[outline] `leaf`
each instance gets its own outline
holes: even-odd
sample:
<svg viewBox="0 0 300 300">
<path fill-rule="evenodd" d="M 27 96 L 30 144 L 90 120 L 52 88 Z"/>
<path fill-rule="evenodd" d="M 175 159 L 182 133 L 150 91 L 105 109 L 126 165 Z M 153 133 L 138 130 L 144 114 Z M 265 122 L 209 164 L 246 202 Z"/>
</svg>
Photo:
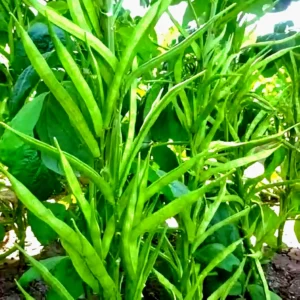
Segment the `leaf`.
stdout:
<svg viewBox="0 0 300 300">
<path fill-rule="evenodd" d="M 78 158 L 85 163 L 89 163 L 91 159 L 90 153 L 88 149 L 85 145 L 79 138 L 77 133 L 71 124 L 69 120 L 68 116 L 62 107 L 56 99 L 51 95 L 46 99 L 41 115 L 41 117 L 37 125 L 37 132 L 40 140 L 50 145 L 54 145 L 54 137 L 57 139 L 62 150 L 71 154 Z M 63 174 L 60 167 L 58 159 L 56 159 L 42 152 L 42 160 L 47 167 L 51 170 L 59 174 Z"/>
<path fill-rule="evenodd" d="M 39 280 L 41 277 L 40 273 L 34 268 L 32 267 L 25 271 L 18 281 L 20 285 L 24 287 L 28 286 L 31 282 L 35 280 Z M 66 259 L 69 260 L 69 258 L 65 256 L 55 256 L 42 260 L 38 261 L 43 265 L 50 271 L 61 261 Z"/>
<path fill-rule="evenodd" d="M 74 299 L 78 299 L 80 296 L 84 294 L 83 284 L 82 280 L 76 271 L 72 263 L 71 259 L 68 257 L 62 260 L 61 260 L 52 268 L 51 273 L 57 278 L 70 294 Z M 59 299 L 59 295 L 52 289 L 51 289 L 47 292 L 46 296 L 47 300 L 55 300 Z"/>
<path fill-rule="evenodd" d="M 33 130 L 40 116 L 41 111 L 43 106 L 44 100 L 47 94 L 48 93 L 43 93 L 34 98 L 34 99 L 26 104 L 12 120 L 10 126 L 15 129 L 23 133 L 28 135 L 33 136 Z M 2 161 L 10 161 L 12 153 L 22 146 L 25 143 L 15 135 L 6 129 L 0 141 L 0 157 Z"/>
<path fill-rule="evenodd" d="M 154 124 L 151 129 L 151 136 L 154 141 L 162 141 L 166 142 L 170 139 L 174 141 L 187 141 L 188 139 L 188 134 L 181 124 L 174 109 L 173 109 L 171 105 L 168 105 L 166 109 L 161 113 L 157 120 Z M 164 130 L 161 129 L 163 128 Z"/>
<path fill-rule="evenodd" d="M 201 263 L 208 264 L 221 252 L 225 250 L 227 248 L 223 245 L 218 243 L 213 243 L 215 244 L 210 244 L 203 247 L 195 251 L 194 255 L 195 259 L 196 260 Z M 240 261 L 234 254 L 230 253 L 223 261 L 218 264 L 217 268 L 219 268 L 225 270 L 229 272 L 232 272 L 234 268 L 239 266 L 240 262 Z"/>
<path fill-rule="evenodd" d="M 196 0 L 192 2 L 192 3 L 193 9 L 188 5 L 186 9 L 185 13 L 183 17 L 183 27 L 187 27 L 190 22 L 195 20 L 193 10 L 194 9 L 195 12 L 198 18 L 199 22 L 203 24 L 208 17 L 209 12 L 211 4 L 210 5 L 210 1 L 206 0 L 202 0 L 200 1 Z"/>
<path fill-rule="evenodd" d="M 24 254 L 24 256 L 28 259 L 32 266 L 37 269 L 40 273 L 42 277 L 47 284 L 48 285 L 56 291 L 61 299 L 71 300 L 75 300 L 74 299 L 68 292 L 62 284 L 51 274 L 47 268 L 25 252 L 21 247 L 16 244 L 17 249 Z"/>
<path fill-rule="evenodd" d="M 296 219 L 294 225 L 294 231 L 297 239 L 300 244 L 300 219 Z"/>
<path fill-rule="evenodd" d="M 62 1 L 58 0 L 60 1 L 51 2 L 47 2 L 47 6 L 52 8 L 53 9 L 58 13 L 62 15 L 63 15 L 69 11 L 68 6 L 66 2 L 64 1 Z"/>
<path fill-rule="evenodd" d="M 58 238 L 58 234 L 47 224 L 43 221 L 35 216 L 34 214 L 29 211 L 28 214 L 28 222 L 34 234 L 38 240 L 42 245 L 48 245 L 52 242 L 56 240 Z M 65 208 L 63 204 L 44 202 L 44 204 L 58 219 L 63 221 L 66 217 L 67 213 Z"/>
<path fill-rule="evenodd" d="M 152 150 L 152 155 L 154 159 L 155 163 L 157 163 L 160 167 L 161 170 L 168 172 L 174 169 L 178 166 L 176 155 L 171 149 L 166 146 L 160 146 L 158 147 L 154 147 Z"/>
<path fill-rule="evenodd" d="M 270 181 L 272 175 L 276 168 L 281 165 L 281 164 L 284 160 L 286 157 L 287 150 L 283 147 L 278 149 L 273 153 L 273 155 L 267 158 L 265 162 L 265 171 L 264 176 Z"/>
<path fill-rule="evenodd" d="M 21 74 L 18 78 L 12 90 L 12 94 L 8 101 L 8 105 L 11 117 L 15 116 L 16 113 L 20 110 L 31 91 L 36 85 L 40 81 L 40 77 L 32 66 L 28 66 Z M 47 53 L 43 55 L 46 60 L 51 67 L 55 66 L 59 63 L 56 54 L 53 52 Z"/>
<path fill-rule="evenodd" d="M 259 285 L 255 284 L 251 284 L 250 286 L 249 284 L 247 289 L 250 295 L 251 299 L 256 300 L 261 299 L 265 299 L 265 295 L 263 287 Z M 271 291 L 270 290 L 271 300 L 281 300 L 281 297 L 280 297 Z"/>
<path fill-rule="evenodd" d="M 280 219 L 276 214 L 270 207 L 266 206 L 262 206 L 261 210 L 261 217 L 258 221 L 256 229 L 254 233 L 255 237 L 256 235 L 257 244 L 260 243 L 267 242 L 266 236 L 270 237 L 274 236 L 275 232 L 278 227 L 280 223 Z"/>
<path fill-rule="evenodd" d="M 183 183 L 177 180 L 172 181 L 169 185 L 165 186 L 161 189 L 161 193 L 165 195 L 166 198 L 171 201 L 172 200 L 190 192 L 187 186 Z M 166 174 L 166 172 L 162 170 L 155 170 L 154 168 L 150 167 L 149 166 L 148 175 L 148 180 L 152 183 L 158 180 L 158 179 Z M 132 171 L 136 174 L 136 163 L 133 163 L 132 167 Z"/>
<path fill-rule="evenodd" d="M 6 232 L 5 229 L 4 225 L 0 224 L 0 243 L 4 240 Z"/>
<path fill-rule="evenodd" d="M 228 246 L 235 241 L 239 240 L 240 236 L 238 227 L 234 224 L 230 224 L 225 226 L 224 226 L 215 232 L 204 241 L 204 244 L 211 243 L 220 243 L 224 245 L 224 246 Z M 217 224 L 222 221 L 228 218 L 232 215 L 229 205 L 225 203 L 221 203 L 212 220 L 209 228 L 213 225 Z M 238 258 L 242 257 L 243 250 L 242 252 L 241 246 L 238 246 L 234 253 Z"/>
</svg>

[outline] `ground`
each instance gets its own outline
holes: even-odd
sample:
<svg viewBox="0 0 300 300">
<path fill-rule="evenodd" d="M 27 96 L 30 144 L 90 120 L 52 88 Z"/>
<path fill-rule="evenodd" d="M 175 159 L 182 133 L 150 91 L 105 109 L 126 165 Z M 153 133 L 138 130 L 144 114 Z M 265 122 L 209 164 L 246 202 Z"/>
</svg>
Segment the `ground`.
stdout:
<svg viewBox="0 0 300 300">
<path fill-rule="evenodd" d="M 289 248 L 281 252 L 283 253 L 275 254 L 272 261 L 265 267 L 270 289 L 280 295 L 283 300 L 300 299 L 300 245 L 295 236 L 294 231 L 294 221 L 287 221 L 286 225 L 284 229 L 283 241 Z M 14 253 L 7 258 L 4 262 L 0 262 L 0 300 L 16 300 L 23 299 L 14 282 L 17 275 L 21 274 L 25 269 L 19 269 L 17 253 Z M 42 259 L 61 254 L 61 250 L 58 243 L 54 243 L 44 249 L 35 238 L 29 227 L 26 234 L 27 238 L 25 244 L 27 253 L 31 254 L 38 259 Z M 28 291 L 36 300 L 45 299 L 44 295 L 45 295 L 47 288 L 40 280 L 32 283 Z M 11 248 L 16 240 L 16 237 L 13 231 L 10 231 L 5 246 L 0 249 L 0 254 Z M 146 299 L 157 299 L 152 297 Z"/>
</svg>

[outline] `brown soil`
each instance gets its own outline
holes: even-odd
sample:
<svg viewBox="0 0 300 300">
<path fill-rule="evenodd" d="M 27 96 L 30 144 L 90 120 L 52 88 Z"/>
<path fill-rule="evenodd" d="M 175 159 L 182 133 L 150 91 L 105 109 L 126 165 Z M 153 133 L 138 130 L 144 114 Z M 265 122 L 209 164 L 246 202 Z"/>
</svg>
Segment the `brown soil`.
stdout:
<svg viewBox="0 0 300 300">
<path fill-rule="evenodd" d="M 14 259 L 7 259 L 3 262 L 0 263 L 0 300 L 15 300 L 24 299 L 24 298 L 15 283 L 15 279 L 18 279 L 24 272 L 29 266 L 20 266 L 18 258 Z M 26 290 L 33 298 L 37 300 L 41 300 L 45 299 L 45 295 L 47 291 L 47 286 L 41 281 L 33 281 L 30 285 Z M 56 242 L 44 248 L 42 252 L 39 255 L 33 256 L 38 260 L 44 259 L 58 255 L 63 255 L 61 245 Z"/>
<path fill-rule="evenodd" d="M 267 268 L 267 277 L 269 284 L 270 288 L 279 295 L 282 299 L 286 300 L 295 299 L 300 299 L 300 249 L 292 248 L 287 251 L 284 251 L 280 254 L 275 254 L 272 263 L 269 264 Z"/>
</svg>

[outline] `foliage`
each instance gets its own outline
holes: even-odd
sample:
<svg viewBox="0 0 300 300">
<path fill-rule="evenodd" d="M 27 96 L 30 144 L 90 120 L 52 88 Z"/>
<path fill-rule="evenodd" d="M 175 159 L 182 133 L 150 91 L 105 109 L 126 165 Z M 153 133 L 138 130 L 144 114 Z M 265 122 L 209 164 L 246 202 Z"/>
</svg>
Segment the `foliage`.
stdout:
<svg viewBox="0 0 300 300">
<path fill-rule="evenodd" d="M 249 1 L 188 1 L 182 24 L 177 23 L 168 8 L 183 1 L 162 0 L 141 2 L 148 12 L 142 17 L 133 18 L 122 7 L 122 1 L 92 1 L 88 0 L 48 1 L 45 6 L 35 0 L 19 1 L 14 9 L 4 0 L 0 4 L 1 55 L 6 59 L 1 68 L 1 111 L 0 170 L 9 180 L 18 200 L 16 207 L 2 209 L 5 217 L 12 215 L 20 243 L 23 247 L 25 229 L 28 222 L 39 241 L 44 245 L 59 240 L 67 255 L 39 262 L 29 257 L 19 245 L 15 245 L 34 267 L 23 274 L 18 283 L 26 298 L 30 297 L 25 290 L 30 281 L 41 278 L 50 286 L 47 299 L 76 299 L 94 294 L 101 299 L 140 299 L 147 296 L 147 291 L 153 289 L 156 297 L 163 299 L 277 299 L 277 295 L 269 290 L 261 264 L 267 259 L 264 243 L 273 249 L 282 248 L 282 230 L 287 217 L 299 218 L 298 139 L 299 110 L 298 33 L 283 33 L 288 24 L 279 24 L 272 36 L 262 37 L 254 44 L 245 44 L 248 23 L 241 18 L 247 13 L 263 15 L 265 6 L 274 11 L 285 9 L 288 1 L 280 1 L 275 4 L 271 0 Z M 180 33 L 180 37 L 166 45 L 159 45 L 155 25 L 165 11 L 174 23 L 172 30 Z M 261 175 L 248 176 L 247 171 L 256 164 L 265 168 Z M 280 204 L 280 215 L 276 215 L 271 207 L 274 197 Z M 176 227 L 167 226 L 169 219 L 176 220 Z M 47 201 L 56 194 L 55 203 Z M 277 241 L 274 234 L 279 229 Z M 38 11 L 35 16 L 30 8 Z M 295 230 L 300 227 L 297 220 Z"/>
</svg>

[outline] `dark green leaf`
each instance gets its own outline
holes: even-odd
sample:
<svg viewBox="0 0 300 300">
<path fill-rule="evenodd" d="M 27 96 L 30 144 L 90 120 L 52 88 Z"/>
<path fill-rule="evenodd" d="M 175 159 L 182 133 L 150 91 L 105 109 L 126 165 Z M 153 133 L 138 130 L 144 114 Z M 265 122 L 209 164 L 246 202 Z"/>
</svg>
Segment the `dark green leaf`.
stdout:
<svg viewBox="0 0 300 300">
<path fill-rule="evenodd" d="M 247 288 L 250 295 L 251 299 L 255 300 L 262 299 L 266 299 L 264 289 L 262 286 L 256 284 L 252 284 L 247 286 L 249 287 Z M 272 300 L 281 300 L 281 297 L 280 297 L 274 293 L 270 291 L 271 299 Z"/>
<path fill-rule="evenodd" d="M 0 226 L 0 242 L 2 242 L 5 236 L 6 232 L 4 227 L 1 223 Z"/>
<path fill-rule="evenodd" d="M 26 271 L 20 278 L 18 281 L 21 286 L 25 287 L 29 285 L 32 281 L 41 279 L 40 273 L 34 268 L 32 267 Z M 70 260 L 68 257 L 64 256 L 56 256 L 42 260 L 38 261 L 43 265 L 50 271 L 60 262 L 64 260 Z"/>
<path fill-rule="evenodd" d="M 47 245 L 56 240 L 58 237 L 57 233 L 47 224 L 40 219 L 35 216 L 34 214 L 29 211 L 28 212 L 28 222 L 34 234 L 38 240 L 42 245 Z M 44 204 L 58 219 L 63 220 L 67 217 L 67 212 L 64 205 L 56 203 L 54 203 L 44 202 Z"/>
<path fill-rule="evenodd" d="M 168 172 L 172 170 L 178 166 L 178 162 L 176 156 L 176 154 L 170 149 L 166 146 L 161 146 L 159 147 L 154 147 L 152 151 L 152 155 L 156 164 L 158 164 L 162 170 Z"/>
<path fill-rule="evenodd" d="M 209 244 L 199 249 L 195 252 L 194 256 L 197 261 L 201 263 L 207 264 L 213 260 L 218 254 L 226 249 L 227 248 L 223 245 L 218 243 L 213 243 L 215 244 Z M 217 267 L 224 270 L 225 270 L 229 272 L 232 272 L 234 268 L 238 266 L 240 264 L 240 260 L 233 254 L 231 252 Z"/>
<path fill-rule="evenodd" d="M 21 74 L 18 78 L 12 90 L 12 94 L 8 101 L 8 105 L 10 112 L 11 118 L 20 110 L 31 91 L 37 84 L 40 78 L 35 70 L 32 66 L 28 66 Z M 56 53 L 50 52 L 52 53 L 47 53 L 42 56 L 46 59 L 51 68 L 59 64 Z"/>
<path fill-rule="evenodd" d="M 37 132 L 40 140 L 54 146 L 54 137 L 56 138 L 62 150 L 67 152 L 75 156 L 84 162 L 89 163 L 91 158 L 91 154 L 83 142 L 82 143 L 77 133 L 71 124 L 69 119 L 66 113 L 57 100 L 51 95 L 50 95 L 45 102 L 41 117 L 37 125 Z M 44 153 L 42 153 L 42 159 L 44 163 L 48 168 L 57 173 L 62 174 L 59 162 L 60 161 Z"/>
<path fill-rule="evenodd" d="M 80 296 L 84 294 L 83 284 L 82 280 L 76 271 L 70 259 L 65 259 L 63 260 L 62 260 L 57 264 L 55 266 L 51 271 L 51 272 L 65 287 L 68 291 L 74 298 L 74 299 L 78 299 Z M 46 296 L 47 300 L 55 300 L 59 299 L 59 295 L 52 289 L 51 289 L 47 292 Z"/>
<path fill-rule="evenodd" d="M 44 100 L 47 94 L 48 93 L 43 93 L 32 100 L 25 105 L 13 119 L 10 124 L 11 127 L 21 132 L 31 136 L 33 135 L 33 130 L 40 116 L 41 111 L 43 106 Z M 11 160 L 14 152 L 18 150 L 24 143 L 15 135 L 9 131 L 6 130 L 1 138 L 0 143 L 0 156 L 1 160 L 5 162 Z"/>
</svg>

